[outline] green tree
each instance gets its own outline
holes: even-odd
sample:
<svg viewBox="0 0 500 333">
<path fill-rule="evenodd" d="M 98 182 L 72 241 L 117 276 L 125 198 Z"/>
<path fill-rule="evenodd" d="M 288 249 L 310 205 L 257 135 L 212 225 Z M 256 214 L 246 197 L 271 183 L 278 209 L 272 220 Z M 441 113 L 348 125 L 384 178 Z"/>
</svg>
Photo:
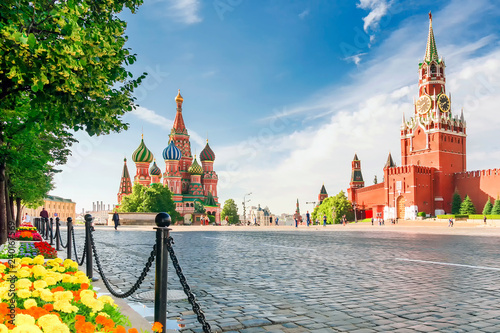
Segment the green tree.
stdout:
<svg viewBox="0 0 500 333">
<path fill-rule="evenodd" d="M 119 210 L 121 212 L 167 212 L 171 217 L 173 222 L 179 221 L 181 218 L 180 214 L 175 209 L 175 204 L 172 199 L 172 194 L 169 189 L 161 184 L 152 184 L 149 188 L 137 183 L 133 185 L 131 194 L 123 198 Z"/>
<path fill-rule="evenodd" d="M 471 200 L 468 195 L 467 195 L 464 200 L 461 204 L 460 209 L 460 214 L 468 215 L 469 214 L 475 214 L 476 212 L 476 210 Z"/>
<path fill-rule="evenodd" d="M 460 196 L 457 191 L 453 194 L 452 203 L 451 214 L 459 214 L 460 212 L 461 205 L 462 201 Z"/>
<path fill-rule="evenodd" d="M 336 196 L 326 198 L 320 206 L 316 206 L 311 216 L 312 220 L 323 221 L 323 216 L 326 215 L 328 224 L 336 223 L 340 223 L 342 216 L 345 215 L 348 220 L 353 220 L 354 216 L 351 204 L 346 195 L 344 191 L 340 191 Z"/>
<path fill-rule="evenodd" d="M 9 196 L 8 180 L 10 169 L 16 166 L 7 163 L 14 148 L 8 143 L 16 141 L 34 126 L 39 124 L 41 133 L 48 133 L 49 129 L 70 130 L 84 130 L 90 135 L 104 134 L 128 128 L 121 116 L 134 108 L 133 91 L 144 78 L 144 74 L 135 79 L 125 67 L 137 59 L 124 45 L 128 37 L 124 35 L 126 23 L 116 15 L 127 8 L 134 13 L 143 0 L 119 0 L 107 1 L 81 0 L 53 1 L 3 0 L 0 4 L 0 181 L 0 243 L 5 243 L 7 232 L 7 219 Z"/>
<path fill-rule="evenodd" d="M 497 198 L 495 201 L 492 209 L 491 212 L 492 215 L 500 215 L 500 199 Z"/>
<path fill-rule="evenodd" d="M 222 211 L 221 214 L 221 219 L 223 220 L 228 216 L 229 225 L 230 224 L 234 224 L 239 223 L 239 218 L 237 205 L 235 203 L 233 199 L 229 199 L 224 202 L 224 206 Z"/>
<path fill-rule="evenodd" d="M 491 202 L 489 196 L 488 199 L 483 209 L 483 215 L 490 215 L 492 211 L 493 205 Z"/>
</svg>

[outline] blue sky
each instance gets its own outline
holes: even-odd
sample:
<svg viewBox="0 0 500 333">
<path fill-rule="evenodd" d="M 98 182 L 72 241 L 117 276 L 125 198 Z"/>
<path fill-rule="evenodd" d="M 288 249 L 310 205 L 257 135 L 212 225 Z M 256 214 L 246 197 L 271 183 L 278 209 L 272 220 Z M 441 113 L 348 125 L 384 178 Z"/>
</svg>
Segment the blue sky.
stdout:
<svg viewBox="0 0 500 333">
<path fill-rule="evenodd" d="M 128 46 L 137 54 L 137 62 L 129 68 L 135 73 L 149 72 L 148 77 L 136 93 L 138 109 L 123 118 L 131 127 L 125 132 L 94 138 L 78 133 L 79 144 L 73 146 L 73 155 L 56 179 L 56 188 L 51 193 L 77 201 L 77 211 L 91 208 L 93 201 L 115 204 L 125 155 L 132 177 L 136 171 L 130 156 L 139 144 L 142 130 L 147 147 L 158 157 L 158 165 L 164 171 L 165 165 L 161 158 L 175 114 L 175 97 L 179 88 L 184 98 L 183 115 L 191 137 L 193 153 L 200 153 L 207 137 L 216 156 L 214 168 L 219 174 L 219 202 L 232 198 L 240 204 L 245 193 L 252 192 L 250 205 L 268 206 L 273 213 L 293 212 L 298 197 L 303 211 L 313 208 L 306 201 L 315 201 L 323 182 L 331 196 L 348 187 L 352 157 L 358 153 L 366 185 L 371 185 L 375 175 L 382 179 L 382 168 L 389 152 L 400 165 L 399 128 L 403 113 L 408 119 L 413 113 L 413 99 L 417 94 L 417 68 L 424 55 L 429 23 L 427 14 L 431 9 L 439 57 L 445 57 L 447 68 L 447 91 L 452 93 L 452 113 L 459 114 L 463 106 L 468 128 L 468 170 L 498 168 L 500 164 L 500 148 L 498 142 L 500 91 L 500 8 L 494 0 L 408 1 L 370 0 L 342 1 L 146 0 L 136 14 L 122 13 L 127 23 Z"/>
</svg>

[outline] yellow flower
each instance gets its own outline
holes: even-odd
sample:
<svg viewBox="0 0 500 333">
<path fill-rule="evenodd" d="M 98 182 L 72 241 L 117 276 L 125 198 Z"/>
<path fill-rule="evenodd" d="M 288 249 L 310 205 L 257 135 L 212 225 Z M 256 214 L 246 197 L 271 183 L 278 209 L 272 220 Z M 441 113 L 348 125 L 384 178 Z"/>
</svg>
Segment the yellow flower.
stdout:
<svg viewBox="0 0 500 333">
<path fill-rule="evenodd" d="M 33 276 L 36 277 L 43 277 L 47 274 L 47 270 L 43 266 L 39 265 L 37 265 L 32 268 Z"/>
<path fill-rule="evenodd" d="M 62 258 L 55 258 L 54 261 L 59 264 L 63 263 L 63 262 Z"/>
<path fill-rule="evenodd" d="M 98 298 L 98 300 L 102 301 L 104 303 L 111 304 L 109 305 L 114 305 L 115 303 L 113 299 L 109 296 L 107 295 L 103 295 Z"/>
<path fill-rule="evenodd" d="M 59 300 L 53 303 L 54 309 L 54 310 L 63 312 L 68 313 L 76 312 L 78 311 L 78 307 L 72 305 L 66 300 Z"/>
<path fill-rule="evenodd" d="M 17 273 L 17 276 L 21 278 L 25 278 L 30 277 L 31 273 L 30 269 L 28 268 L 22 267 L 24 268 L 20 269 Z"/>
<path fill-rule="evenodd" d="M 73 293 L 70 291 L 60 291 L 53 293 L 54 300 L 57 301 L 69 301 L 73 299 Z"/>
<path fill-rule="evenodd" d="M 41 255 L 36 256 L 33 260 L 33 263 L 36 265 L 43 265 L 44 263 L 44 257 Z"/>
<path fill-rule="evenodd" d="M 25 314 L 16 314 L 15 320 L 15 324 L 16 326 L 27 325 L 34 325 L 35 323 L 35 318 L 29 315 Z"/>
<path fill-rule="evenodd" d="M 37 305 L 37 303 L 35 299 L 29 298 L 31 299 L 28 299 L 24 301 L 24 305 L 25 309 L 28 309 L 34 306 L 36 307 Z"/>
<path fill-rule="evenodd" d="M 21 263 L 24 264 L 31 265 L 33 263 L 33 259 L 29 257 L 25 257 L 21 259 Z"/>
<path fill-rule="evenodd" d="M 16 288 L 19 289 L 28 289 L 32 286 L 32 282 L 28 279 L 22 278 L 24 279 L 19 279 L 15 284 Z"/>
<path fill-rule="evenodd" d="M 56 325 L 55 325 L 49 328 L 51 329 L 46 331 L 46 332 L 57 333 L 70 333 L 68 326 L 63 323 L 61 323 Z"/>
<path fill-rule="evenodd" d="M 34 290 L 32 292 L 32 297 L 36 298 L 39 297 L 40 297 L 40 290 L 38 289 Z"/>
<path fill-rule="evenodd" d="M 104 316 L 102 317 L 110 318 L 110 317 L 107 313 L 101 312 L 100 312 L 96 315 Z"/>
<path fill-rule="evenodd" d="M 86 296 L 90 297 L 95 298 L 95 292 L 93 290 L 85 289 L 80 292 L 80 296 L 81 298 L 85 296 Z"/>
<path fill-rule="evenodd" d="M 3 324 L 0 324 L 0 333 L 8 333 L 9 331 L 7 327 Z"/>
<path fill-rule="evenodd" d="M 17 296 L 21 298 L 27 298 L 31 297 L 31 292 L 29 290 L 25 289 L 21 289 L 17 291 Z"/>
<path fill-rule="evenodd" d="M 34 325 L 27 324 L 29 325 L 24 325 L 16 326 L 12 331 L 11 329 L 10 333 L 43 333 L 41 329 L 37 326 L 33 324 Z"/>
<path fill-rule="evenodd" d="M 64 268 L 66 267 L 59 267 L 57 268 L 58 272 L 63 273 L 64 273 L 66 269 Z"/>
<path fill-rule="evenodd" d="M 46 276 L 44 280 L 48 286 L 53 285 L 55 285 L 57 282 L 55 278 L 51 276 Z"/>
<path fill-rule="evenodd" d="M 38 280 L 33 283 L 33 287 L 36 289 L 42 289 L 47 287 L 48 285 L 48 283 L 46 281 L 42 280 Z"/>
<path fill-rule="evenodd" d="M 61 323 L 61 321 L 57 315 L 53 314 L 47 314 L 40 317 L 37 322 L 38 326 L 40 326 L 44 331 L 49 332 L 51 327 L 57 325 Z"/>
<path fill-rule="evenodd" d="M 67 274 L 64 274 L 62 280 L 63 283 L 74 283 L 75 281 L 75 277 L 71 275 Z"/>
<path fill-rule="evenodd" d="M 39 290 L 40 294 L 40 298 L 45 302 L 52 302 L 54 300 L 53 295 L 51 291 L 47 289 L 41 289 Z"/>
<path fill-rule="evenodd" d="M 83 275 L 79 276 L 75 276 L 75 283 L 82 284 L 82 283 L 86 283 L 88 284 L 90 282 L 87 276 L 86 275 Z"/>
<path fill-rule="evenodd" d="M 17 277 L 15 273 L 7 273 L 9 274 L 5 274 L 3 278 L 3 279 L 7 281 L 7 280 L 11 280 L 11 278 L 15 277 L 16 279 Z M 8 281 L 9 285 L 11 283 Z"/>
<path fill-rule="evenodd" d="M 0 263 L 0 273 L 3 273 L 5 271 L 6 267 L 4 264 Z M 0 332 L 1 333 L 1 330 Z"/>
</svg>

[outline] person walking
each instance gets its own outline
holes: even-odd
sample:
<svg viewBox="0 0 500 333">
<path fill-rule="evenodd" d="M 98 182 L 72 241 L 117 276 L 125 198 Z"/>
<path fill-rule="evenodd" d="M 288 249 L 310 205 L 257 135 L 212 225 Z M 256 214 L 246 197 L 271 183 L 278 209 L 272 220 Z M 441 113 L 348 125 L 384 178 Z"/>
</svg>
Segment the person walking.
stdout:
<svg viewBox="0 0 500 333">
<path fill-rule="evenodd" d="M 28 223 L 32 222 L 31 221 L 30 215 L 27 213 L 26 213 L 23 219 L 23 222 Z"/>
<path fill-rule="evenodd" d="M 298 221 L 296 217 L 294 218 L 295 222 L 295 226 L 297 229 L 298 225 Z"/>
<path fill-rule="evenodd" d="M 279 218 L 277 217 L 276 216 L 275 225 L 278 226 Z"/>
<path fill-rule="evenodd" d="M 327 218 L 326 213 L 323 218 L 323 226 L 326 227 Z"/>
<path fill-rule="evenodd" d="M 484 216 L 484 223 L 486 226 L 487 222 L 487 218 L 485 214 Z"/>
<path fill-rule="evenodd" d="M 310 223 L 310 215 L 308 211 L 307 211 L 306 215 L 306 219 L 307 227 L 309 227 Z"/>
<path fill-rule="evenodd" d="M 114 223 L 114 227 L 116 231 L 118 229 L 116 228 L 120 225 L 119 220 L 119 215 L 116 210 L 113 214 L 112 219 Z"/>
<path fill-rule="evenodd" d="M 372 216 L 371 220 L 371 224 L 373 227 L 374 223 L 374 219 Z"/>
<path fill-rule="evenodd" d="M 42 208 L 42 211 L 40 213 L 40 217 L 44 219 L 44 220 L 48 220 L 49 216 L 47 210 L 46 212 L 45 208 Z"/>
</svg>

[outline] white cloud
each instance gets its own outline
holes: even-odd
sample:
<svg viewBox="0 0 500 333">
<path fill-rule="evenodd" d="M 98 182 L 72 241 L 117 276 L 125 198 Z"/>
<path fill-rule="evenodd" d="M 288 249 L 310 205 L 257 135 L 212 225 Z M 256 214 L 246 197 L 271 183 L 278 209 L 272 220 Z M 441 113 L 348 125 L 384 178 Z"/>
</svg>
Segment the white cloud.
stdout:
<svg viewBox="0 0 500 333">
<path fill-rule="evenodd" d="M 349 61 L 347 62 L 352 61 L 355 65 L 359 65 L 360 61 L 361 63 L 361 58 L 362 56 L 368 54 L 366 53 L 361 53 L 348 57 L 347 57 L 342 60 Z"/>
<path fill-rule="evenodd" d="M 195 24 L 203 21 L 199 13 L 200 9 L 200 0 L 167 0 L 169 5 L 167 7 L 166 11 L 166 15 L 173 18 L 178 21 L 187 24 Z"/>
<path fill-rule="evenodd" d="M 131 112 L 131 114 L 141 119 L 142 120 L 155 125 L 160 126 L 166 129 L 171 129 L 173 124 L 173 121 L 162 116 L 156 113 L 155 111 L 147 109 L 148 108 L 138 106 L 136 109 Z"/>
<path fill-rule="evenodd" d="M 380 21 L 387 13 L 391 3 L 386 0 L 360 0 L 356 7 L 366 10 L 370 10 L 367 16 L 363 18 L 365 33 L 372 29 L 372 31 L 377 29 Z"/>
<path fill-rule="evenodd" d="M 310 10 L 308 9 L 305 10 L 298 15 L 298 16 L 301 20 L 303 19 L 310 14 Z"/>
</svg>

